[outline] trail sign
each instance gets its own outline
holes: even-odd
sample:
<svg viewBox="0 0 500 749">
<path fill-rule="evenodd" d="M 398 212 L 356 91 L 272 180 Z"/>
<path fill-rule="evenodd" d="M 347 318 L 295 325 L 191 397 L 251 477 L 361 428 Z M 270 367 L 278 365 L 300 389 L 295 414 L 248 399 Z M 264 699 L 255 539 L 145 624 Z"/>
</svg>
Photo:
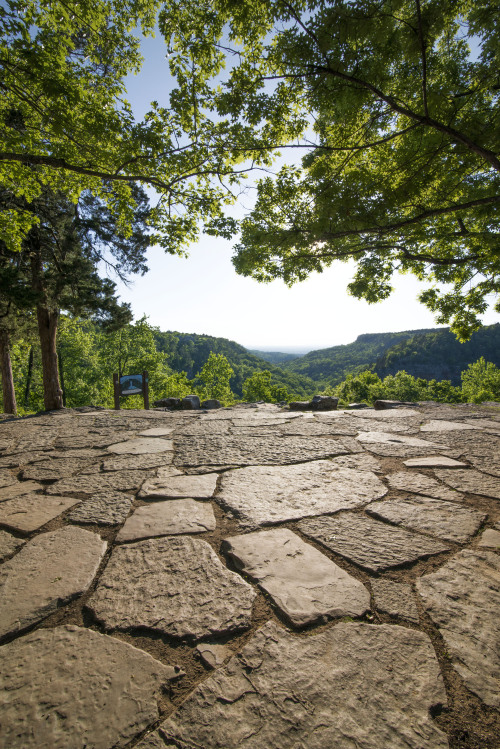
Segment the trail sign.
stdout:
<svg viewBox="0 0 500 749">
<path fill-rule="evenodd" d="M 125 397 L 137 394 L 142 394 L 144 401 L 144 408 L 149 411 L 149 399 L 148 372 L 145 371 L 141 374 L 120 375 L 115 372 L 113 376 L 114 398 L 114 406 L 115 410 L 120 410 L 120 397 Z"/>
</svg>

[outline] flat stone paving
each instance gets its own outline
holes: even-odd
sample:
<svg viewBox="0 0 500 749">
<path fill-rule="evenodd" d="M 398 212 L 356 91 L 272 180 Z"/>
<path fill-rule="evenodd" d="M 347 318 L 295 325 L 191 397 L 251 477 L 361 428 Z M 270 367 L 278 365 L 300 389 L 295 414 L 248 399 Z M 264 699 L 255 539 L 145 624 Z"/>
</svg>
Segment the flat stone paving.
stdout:
<svg viewBox="0 0 500 749">
<path fill-rule="evenodd" d="M 480 406 L 428 404 L 409 409 L 293 413 L 263 403 L 207 412 L 71 410 L 0 422 L 0 672 L 0 749 L 114 749 L 213 749 L 409 749 L 498 749 L 500 732 L 500 418 L 498 409 Z"/>
</svg>

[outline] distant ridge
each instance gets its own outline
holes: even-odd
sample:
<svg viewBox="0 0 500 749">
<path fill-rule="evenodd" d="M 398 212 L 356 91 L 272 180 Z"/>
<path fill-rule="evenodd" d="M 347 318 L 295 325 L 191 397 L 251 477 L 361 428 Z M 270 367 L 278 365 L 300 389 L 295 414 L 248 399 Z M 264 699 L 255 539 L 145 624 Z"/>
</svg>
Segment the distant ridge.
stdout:
<svg viewBox="0 0 500 749">
<path fill-rule="evenodd" d="M 301 356 L 300 354 L 296 353 L 290 353 L 274 351 L 265 351 L 249 349 L 248 350 L 250 353 L 264 360 L 274 364 L 279 365 L 286 362 L 291 361 Z"/>
</svg>

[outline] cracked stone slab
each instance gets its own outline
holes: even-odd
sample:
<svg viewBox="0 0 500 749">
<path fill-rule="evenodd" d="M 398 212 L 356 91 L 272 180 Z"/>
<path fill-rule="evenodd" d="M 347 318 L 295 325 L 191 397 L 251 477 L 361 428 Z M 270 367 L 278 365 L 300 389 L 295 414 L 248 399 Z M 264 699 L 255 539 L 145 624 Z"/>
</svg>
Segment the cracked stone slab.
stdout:
<svg viewBox="0 0 500 749">
<path fill-rule="evenodd" d="M 210 499 L 215 492 L 218 473 L 211 473 L 199 475 L 164 475 L 159 470 L 157 479 L 150 479 L 145 482 L 139 494 L 140 498 L 187 498 Z"/>
<path fill-rule="evenodd" d="M 117 542 L 121 542 L 168 535 L 191 534 L 202 533 L 215 530 L 216 526 L 216 521 L 211 504 L 197 502 L 192 499 L 179 499 L 165 502 L 157 502 L 150 505 L 137 508 L 133 514 L 128 518 L 116 538 Z"/>
<path fill-rule="evenodd" d="M 229 633 L 248 628 L 251 622 L 252 606 L 256 593 L 240 576 L 224 567 L 209 544 L 199 539 L 175 536 L 167 538 L 148 540 L 115 548 L 94 594 L 87 604 L 99 621 L 103 622 L 107 629 L 129 630 L 137 627 L 150 629 L 175 638 L 197 640 L 213 635 Z"/>
<path fill-rule="evenodd" d="M 493 457 L 486 455 L 484 456 L 468 455 L 468 458 L 473 466 L 481 472 L 500 478 L 500 461 L 498 460 L 498 456 Z"/>
<path fill-rule="evenodd" d="M 386 478 L 391 488 L 399 490 L 423 495 L 437 499 L 456 501 L 460 501 L 464 499 L 464 495 L 459 492 L 439 483 L 438 481 L 424 474 L 413 472 L 406 472 L 402 471 L 386 475 Z"/>
<path fill-rule="evenodd" d="M 257 581 L 260 587 L 268 593 L 284 616 L 294 625 L 300 627 L 342 616 L 362 616 L 370 607 L 370 595 L 364 585 L 346 572 L 314 547 L 306 543 L 290 530 L 284 528 L 246 534 L 226 539 L 223 543 L 223 547 L 238 568 Z"/>
<path fill-rule="evenodd" d="M 403 408 L 383 410 L 365 409 L 361 412 L 358 413 L 349 411 L 348 413 L 355 418 L 364 418 L 379 419 L 382 423 L 387 420 L 408 418 L 411 417 L 420 417 L 420 413 L 414 409 L 401 407 Z"/>
<path fill-rule="evenodd" d="M 11 534 L 5 531 L 0 531 L 0 560 L 2 560 L 6 557 L 12 554 L 21 546 L 25 543 L 24 540 L 15 537 Z"/>
<path fill-rule="evenodd" d="M 164 664 L 129 644 L 98 632 L 70 625 L 48 629 L 41 629 L 2 647 L 0 651 L 0 701 L 2 705 L 2 731 L 1 746 L 11 749 L 68 749 L 72 747 L 91 747 L 95 749 L 121 748 L 160 717 L 157 704 L 164 686 L 183 675 L 181 671 Z"/>
<path fill-rule="evenodd" d="M 143 471 L 126 470 L 103 474 L 81 475 L 67 479 L 63 479 L 50 486 L 46 490 L 46 494 L 61 494 L 65 495 L 86 494 L 93 495 L 97 493 L 113 491 L 137 491 L 148 476 L 147 472 Z"/>
<path fill-rule="evenodd" d="M 472 538 L 486 519 L 487 515 L 464 506 L 441 500 L 422 497 L 403 498 L 371 503 L 366 512 L 374 517 L 421 532 L 430 534 L 444 540 L 459 543 L 466 543 Z"/>
<path fill-rule="evenodd" d="M 17 483 L 17 479 L 15 475 L 11 471 L 7 469 L 2 469 L 4 470 L 0 470 L 0 489 L 10 485 Z"/>
<path fill-rule="evenodd" d="M 77 500 L 69 497 L 31 494 L 18 497 L 0 504 L 0 524 L 12 529 L 27 533 L 34 531 L 41 527 L 73 506 Z"/>
<path fill-rule="evenodd" d="M 470 423 L 466 423 L 463 421 L 431 420 L 420 427 L 420 432 L 434 432 L 457 431 L 462 431 L 480 429 L 479 425 L 474 425 Z"/>
<path fill-rule="evenodd" d="M 371 431 L 369 432 L 361 432 L 356 439 L 364 445 L 367 449 L 380 455 L 391 457 L 410 457 L 424 453 L 435 452 L 438 450 L 448 451 L 450 447 L 422 439 L 412 436 L 380 431 Z"/>
<path fill-rule="evenodd" d="M 500 704 L 500 623 L 500 557 L 494 552 L 462 550 L 437 571 L 421 577 L 415 585 L 423 600 L 426 611 L 438 627 L 443 638 L 453 666 L 464 680 L 466 686 L 488 705 L 499 708 Z"/>
<path fill-rule="evenodd" d="M 305 419 L 299 415 L 299 418 L 285 423 L 279 427 L 279 433 L 294 436 L 355 436 L 358 431 L 355 426 L 351 424 L 348 418 L 344 417 L 340 417 L 335 420 L 330 419 L 326 420 L 319 417 Z"/>
<path fill-rule="evenodd" d="M 500 500 L 500 478 L 488 475 L 473 469 L 466 470 L 457 470 L 450 472 L 443 470 L 436 470 L 435 473 L 437 477 L 453 488 L 457 490 L 494 498 Z"/>
<path fill-rule="evenodd" d="M 43 485 L 33 481 L 26 481 L 20 482 L 16 481 L 15 483 L 0 489 L 0 502 L 2 502 L 13 499 L 15 497 L 35 492 L 35 491 L 44 489 Z"/>
<path fill-rule="evenodd" d="M 301 521 L 298 527 L 306 535 L 322 544 L 334 552 L 363 568 L 373 572 L 377 572 L 417 561 L 449 550 L 450 549 L 439 541 L 382 523 L 374 519 L 355 513 L 347 512 L 337 516 L 325 516 Z"/>
<path fill-rule="evenodd" d="M 392 616 L 396 616 L 417 624 L 419 623 L 419 617 L 416 602 L 410 585 L 398 583 L 391 580 L 374 578 L 371 581 L 372 590 L 375 601 L 375 607 L 381 612 Z"/>
<path fill-rule="evenodd" d="M 209 465 L 281 465 L 327 458 L 336 455 L 347 454 L 351 451 L 344 445 L 341 439 L 336 440 L 327 438 L 282 436 L 274 435 L 263 437 L 234 436 L 212 435 L 214 436 L 194 438 L 182 437 L 175 440 L 176 454 L 174 461 L 176 465 L 186 466 Z"/>
<path fill-rule="evenodd" d="M 330 460 L 332 466 L 340 468 L 346 468 L 355 469 L 361 471 L 371 471 L 377 473 L 382 471 L 382 466 L 379 460 L 374 456 L 368 453 L 364 452 L 359 454 L 338 456 Z"/>
<path fill-rule="evenodd" d="M 227 647 L 223 645 L 205 643 L 197 645 L 196 649 L 204 664 L 213 669 L 218 668 L 232 655 L 231 650 Z"/>
<path fill-rule="evenodd" d="M 0 635 L 19 632 L 31 625 L 45 618 L 58 608 L 87 590 L 96 574 L 107 547 L 106 543 L 98 535 L 73 526 L 68 526 L 55 531 L 41 534 L 25 544 L 15 556 L 3 564 L 0 570 Z"/>
<path fill-rule="evenodd" d="M 173 431 L 173 427 L 154 427 L 143 430 L 145 431 L 139 432 L 139 436 L 144 437 L 162 437 L 166 436 L 171 435 Z"/>
<path fill-rule="evenodd" d="M 500 549 L 500 531 L 493 529 L 486 529 L 481 536 L 478 546 L 481 547 L 490 547 Z"/>
<path fill-rule="evenodd" d="M 446 702 L 446 696 L 436 657 L 430 639 L 422 633 L 408 628 L 386 625 L 374 626 L 362 623 L 341 623 L 323 632 L 302 638 L 285 631 L 273 622 L 267 622 L 235 657 L 196 688 L 176 711 L 160 726 L 159 735 L 178 746 L 201 747 L 205 749 L 286 749 L 290 748 L 324 749 L 328 747 L 358 747 L 362 749 L 383 749 L 401 747 L 408 749 L 447 749 L 447 738 L 430 717 L 430 707 Z"/>
<path fill-rule="evenodd" d="M 98 470 L 98 462 L 93 464 L 90 460 L 82 458 L 53 458 L 31 464 L 23 469 L 23 479 L 32 479 L 37 481 L 54 480 L 71 476 L 89 468 L 94 465 L 94 470 Z"/>
<path fill-rule="evenodd" d="M 119 492 L 107 491 L 109 492 L 102 492 L 80 503 L 72 510 L 68 513 L 67 518 L 70 522 L 80 524 L 96 524 L 108 526 L 112 526 L 120 524 L 124 522 L 129 514 L 132 506 L 133 497 Z"/>
<path fill-rule="evenodd" d="M 132 454 L 130 455 L 145 454 L 150 455 L 150 454 L 166 452 L 173 450 L 173 441 L 169 440 L 161 439 L 157 437 L 143 437 L 109 445 L 108 451 L 115 454 Z"/>
<path fill-rule="evenodd" d="M 431 456 L 424 456 L 412 458 L 405 461 L 403 461 L 405 466 L 409 467 L 454 469 L 459 468 L 467 468 L 467 464 L 454 459 L 439 455 L 433 455 Z"/>
<path fill-rule="evenodd" d="M 165 453 L 159 453 L 151 455 L 118 455 L 105 460 L 102 467 L 104 472 L 111 472 L 125 470 L 143 470 L 168 466 L 173 462 L 173 452 L 167 452 Z"/>
<path fill-rule="evenodd" d="M 241 518 L 246 525 L 271 525 L 276 523 L 358 507 L 386 495 L 387 489 L 374 473 L 347 468 L 338 468 L 329 461 L 316 461 L 302 464 L 276 467 L 268 466 L 249 467 L 227 472 L 222 477 L 221 490 L 216 499 L 222 506 Z"/>
<path fill-rule="evenodd" d="M 116 439 L 120 437 L 124 440 L 128 438 L 131 439 L 135 437 L 135 433 L 121 433 L 116 430 L 110 430 L 109 433 L 103 434 L 89 432 L 89 433 L 82 432 L 80 427 L 74 425 L 74 431 L 58 438 L 54 443 L 55 448 L 64 449 L 99 448 L 106 448 L 113 443 Z"/>
</svg>

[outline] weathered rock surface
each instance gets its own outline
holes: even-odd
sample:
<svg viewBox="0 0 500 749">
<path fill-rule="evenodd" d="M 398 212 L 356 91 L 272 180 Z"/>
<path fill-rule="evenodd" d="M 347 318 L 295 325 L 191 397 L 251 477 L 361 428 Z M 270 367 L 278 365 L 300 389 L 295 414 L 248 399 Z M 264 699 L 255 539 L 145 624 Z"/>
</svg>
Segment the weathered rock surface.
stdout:
<svg viewBox="0 0 500 749">
<path fill-rule="evenodd" d="M 448 450 L 447 446 L 420 439 L 416 437 L 388 432 L 376 431 L 362 432 L 356 438 L 369 450 L 383 456 L 406 457 L 434 452 L 437 450 Z"/>
<path fill-rule="evenodd" d="M 60 606 L 84 592 L 90 586 L 106 550 L 107 545 L 98 535 L 79 528 L 69 526 L 55 531 L 38 535 L 30 541 L 11 559 L 5 562 L 0 569 L 0 635 L 18 632 L 48 616 Z"/>
<path fill-rule="evenodd" d="M 215 530 L 216 521 L 211 504 L 197 502 L 192 499 L 179 499 L 165 502 L 159 502 L 146 506 L 139 507 L 128 519 L 123 527 L 119 532 L 116 541 L 121 542 L 153 537 L 183 534 L 202 533 Z"/>
<path fill-rule="evenodd" d="M 146 429 L 140 432 L 138 436 L 147 438 L 154 437 L 164 437 L 172 434 L 173 429 L 173 425 L 172 427 L 154 427 Z"/>
<path fill-rule="evenodd" d="M 215 399 L 209 399 L 202 401 L 200 405 L 202 409 L 213 410 L 218 409 L 222 407 L 222 405 L 219 400 Z"/>
<path fill-rule="evenodd" d="M 273 435 L 265 437 L 232 436 L 215 435 L 211 437 L 201 436 L 197 438 L 183 437 L 176 439 L 176 454 L 174 461 L 176 465 L 250 465 L 278 465 L 315 460 L 351 452 L 344 445 L 341 440 L 287 436 L 279 437 Z"/>
<path fill-rule="evenodd" d="M 417 624 L 419 623 L 419 618 L 418 611 L 414 595 L 410 586 L 406 584 L 397 583 L 391 580 L 375 578 L 371 580 L 372 591 L 375 601 L 375 607 L 381 612 L 392 616 L 396 616 Z"/>
<path fill-rule="evenodd" d="M 229 657 L 231 655 L 231 651 L 226 646 L 215 644 L 204 643 L 197 645 L 196 649 L 200 657 L 205 664 L 211 668 L 219 668 Z"/>
<path fill-rule="evenodd" d="M 431 420 L 420 427 L 420 432 L 428 432 L 463 431 L 477 429 L 480 427 L 462 421 Z"/>
<path fill-rule="evenodd" d="M 440 629 L 453 665 L 463 679 L 467 687 L 487 704 L 498 708 L 500 704 L 500 631 L 500 557 L 493 552 L 462 550 L 435 572 L 421 577 L 416 584 L 417 590 L 422 597 L 427 612 Z"/>
<path fill-rule="evenodd" d="M 423 495 L 433 498 L 454 501 L 460 501 L 464 498 L 463 494 L 440 483 L 436 480 L 424 474 L 413 472 L 408 472 L 403 471 L 389 474 L 386 477 L 391 488 Z"/>
<path fill-rule="evenodd" d="M 115 548 L 108 564 L 88 605 L 98 619 L 109 629 L 127 630 L 139 627 L 154 630 L 176 638 L 198 640 L 209 635 L 228 633 L 247 628 L 250 624 L 251 612 L 255 592 L 239 575 L 226 569 L 207 542 L 189 537 L 172 537 L 144 541 Z"/>
<path fill-rule="evenodd" d="M 283 615 L 294 625 L 299 627 L 340 616 L 361 616 L 370 608 L 370 596 L 368 590 L 361 583 L 335 564 L 317 549 L 301 540 L 298 536 L 288 529 L 275 529 L 232 537 L 225 540 L 223 546 L 238 567 L 258 583 L 271 597 Z"/>
<path fill-rule="evenodd" d="M 107 491 L 109 492 L 102 492 L 80 503 L 72 510 L 67 514 L 67 519 L 73 523 L 88 524 L 96 524 L 108 526 L 118 525 L 124 522 L 129 514 L 134 497 L 118 492 Z"/>
<path fill-rule="evenodd" d="M 38 529 L 73 506 L 77 500 L 73 498 L 35 494 L 27 494 L 0 504 L 0 524 L 22 532 L 28 533 Z"/>
<path fill-rule="evenodd" d="M 103 463 L 102 467 L 104 472 L 113 472 L 125 470 L 144 470 L 166 466 L 170 465 L 173 460 L 173 452 L 166 452 L 149 455 L 120 455 L 106 459 Z"/>
<path fill-rule="evenodd" d="M 317 395 L 312 398 L 311 403 L 311 411 L 331 411 L 337 409 L 339 399 L 335 397 L 329 396 L 325 396 Z"/>
<path fill-rule="evenodd" d="M 76 474 L 92 466 L 92 461 L 84 458 L 54 458 L 34 463 L 23 469 L 23 479 L 32 479 L 37 481 L 56 480 Z M 95 469 L 97 471 L 98 465 Z"/>
<path fill-rule="evenodd" d="M 221 490 L 216 500 L 237 515 L 248 525 L 266 525 L 353 508 L 385 496 L 387 489 L 372 472 L 337 467 L 328 461 L 316 461 L 297 465 L 274 467 L 250 467 L 227 472 L 222 477 Z"/>
<path fill-rule="evenodd" d="M 151 473 L 144 471 L 123 470 L 118 472 L 112 472 L 104 474 L 81 475 L 61 480 L 50 486 L 46 490 L 46 494 L 71 495 L 86 494 L 93 495 L 100 492 L 121 491 L 136 491 L 148 477 Z"/>
<path fill-rule="evenodd" d="M 162 686 L 182 675 L 172 667 L 162 664 L 143 651 L 115 638 L 75 626 L 63 626 L 53 629 L 41 629 L 2 647 L 0 651 L 0 701 L 2 705 L 2 730 L 0 745 L 5 749 L 67 749 L 79 747 L 106 749 L 122 747 L 159 717 L 157 703 Z"/>
<path fill-rule="evenodd" d="M 500 531 L 493 529 L 486 529 L 482 534 L 478 546 L 483 547 L 491 547 L 496 549 L 500 549 Z"/>
<path fill-rule="evenodd" d="M 375 410 L 384 410 L 403 407 L 417 407 L 419 403 L 397 400 L 386 400 L 378 399 L 380 400 L 375 400 L 373 405 Z"/>
<path fill-rule="evenodd" d="M 450 486 L 457 490 L 485 496 L 500 499 L 500 479 L 493 476 L 486 475 L 479 471 L 471 469 L 467 470 L 458 470 L 450 472 L 443 470 L 435 470 L 436 476 Z"/>
<path fill-rule="evenodd" d="M 465 543 L 469 541 L 486 519 L 487 515 L 464 506 L 441 500 L 422 497 L 413 497 L 415 498 L 396 499 L 372 503 L 367 509 L 368 514 L 380 519 L 421 532 L 428 533 L 441 539 L 458 543 Z"/>
<path fill-rule="evenodd" d="M 24 541 L 21 539 L 15 537 L 11 534 L 5 531 L 0 531 L 0 560 L 2 560 L 6 557 L 14 553 L 19 547 L 23 545 Z"/>
<path fill-rule="evenodd" d="M 438 541 L 397 528 L 359 514 L 346 512 L 334 517 L 325 516 L 299 522 L 299 529 L 306 535 L 321 543 L 334 552 L 368 570 L 376 572 L 416 561 L 450 549 Z"/>
<path fill-rule="evenodd" d="M 173 450 L 173 441 L 152 437 L 142 437 L 119 443 L 113 444 L 108 447 L 108 451 L 115 454 L 132 454 L 130 455 L 162 453 Z"/>
<path fill-rule="evenodd" d="M 342 623 L 323 632 L 302 639 L 269 622 L 250 640 L 239 655 L 197 687 L 181 706 L 160 728 L 160 734 L 180 746 L 201 747 L 205 749 L 282 749 L 290 747 L 316 749 L 358 747 L 362 749 L 384 749 L 400 747 L 411 749 L 447 749 L 447 739 L 430 717 L 430 707 L 447 701 L 436 658 L 430 640 L 423 633 L 397 626 L 375 626 L 359 623 Z"/>
<path fill-rule="evenodd" d="M 413 458 L 404 461 L 404 465 L 408 467 L 435 468 L 444 468 L 448 469 L 465 468 L 467 467 L 465 463 L 456 460 L 445 456 L 438 455 L 432 456 L 425 456 Z"/>
<path fill-rule="evenodd" d="M 0 502 L 10 500 L 15 497 L 35 492 L 44 488 L 43 485 L 33 481 L 28 481 L 20 482 L 16 481 L 16 482 L 0 489 Z"/>
<path fill-rule="evenodd" d="M 190 498 L 207 499 L 212 497 L 215 491 L 218 474 L 214 473 L 199 475 L 182 475 L 176 476 L 168 475 L 164 476 L 160 470 L 157 479 L 150 479 L 145 482 L 139 494 L 140 498 Z"/>
</svg>

